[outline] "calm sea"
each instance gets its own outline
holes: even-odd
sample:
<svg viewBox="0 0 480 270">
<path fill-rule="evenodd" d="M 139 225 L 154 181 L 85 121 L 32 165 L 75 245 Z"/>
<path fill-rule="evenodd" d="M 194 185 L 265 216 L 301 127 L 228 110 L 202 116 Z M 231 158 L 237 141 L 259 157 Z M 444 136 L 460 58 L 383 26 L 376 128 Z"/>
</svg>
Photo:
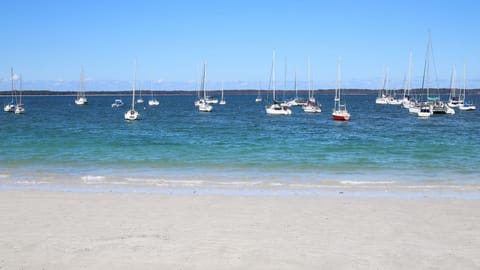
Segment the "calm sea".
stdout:
<svg viewBox="0 0 480 270">
<path fill-rule="evenodd" d="M 263 103 L 255 103 L 255 96 L 226 95 L 227 105 L 215 105 L 212 113 L 201 113 L 193 104 L 196 96 L 159 96 L 160 106 L 137 105 L 143 119 L 135 122 L 124 121 L 123 114 L 129 109 L 130 97 L 102 96 L 88 96 L 89 102 L 87 106 L 74 105 L 74 97 L 24 97 L 26 115 L 0 112 L 1 130 L 0 189 L 68 189 L 151 190 L 170 188 L 230 188 L 238 190 L 256 188 L 295 188 L 307 190 L 324 186 L 373 185 L 381 186 L 468 187 L 478 191 L 480 186 L 480 111 L 466 112 L 459 111 L 454 115 L 436 115 L 428 119 L 420 119 L 398 106 L 375 105 L 375 96 L 346 96 L 347 106 L 352 115 L 351 122 L 337 122 L 330 119 L 334 96 L 322 95 L 316 96 L 324 110 L 319 114 L 306 114 L 298 107 L 294 107 L 292 116 L 266 116 Z M 111 108 L 114 98 L 122 98 L 126 104 L 123 108 Z M 3 103 L 8 103 L 9 97 L 2 97 Z M 472 100 L 480 100 L 477 96 L 472 96 Z"/>
</svg>

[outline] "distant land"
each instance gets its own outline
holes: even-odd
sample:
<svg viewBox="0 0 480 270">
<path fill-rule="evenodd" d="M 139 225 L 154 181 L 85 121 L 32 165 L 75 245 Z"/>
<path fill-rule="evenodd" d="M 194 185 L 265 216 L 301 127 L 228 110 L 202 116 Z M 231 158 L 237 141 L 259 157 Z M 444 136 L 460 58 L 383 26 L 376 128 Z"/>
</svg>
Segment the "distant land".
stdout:
<svg viewBox="0 0 480 270">
<path fill-rule="evenodd" d="M 40 90 L 22 90 L 22 95 L 27 96 L 37 96 L 41 95 L 46 96 L 74 96 L 78 93 L 75 91 L 62 91 Z M 117 91 L 87 91 L 86 94 L 92 96 L 124 96 L 131 95 L 131 90 L 119 90 Z M 196 95 L 198 91 L 186 90 L 154 90 L 155 95 L 169 96 L 170 95 Z M 362 89 L 342 89 L 342 94 L 349 95 L 378 95 L 380 90 Z M 250 90 L 224 90 L 226 95 L 258 95 L 258 90 L 252 89 Z M 447 95 L 450 93 L 450 89 L 444 88 L 438 89 L 429 89 L 431 95 Z M 315 90 L 315 95 L 332 95 L 335 93 L 335 89 L 324 89 L 320 90 Z M 277 90 L 277 92 L 290 96 L 295 96 L 295 90 Z M 425 95 L 425 90 L 419 89 L 411 89 L 411 95 Z M 467 95 L 476 95 L 480 94 L 480 89 L 467 89 Z M 0 96 L 7 96 L 11 95 L 11 90 L 5 91 L 0 91 Z M 298 93 L 302 96 L 307 96 L 307 90 L 299 90 Z M 210 95 L 215 94 L 219 94 L 221 90 L 209 90 Z M 271 90 L 259 90 L 264 95 L 271 94 Z M 403 95 L 403 89 L 401 90 L 395 90 L 397 96 Z M 144 96 L 151 93 L 150 90 L 142 90 Z M 457 93 L 461 90 L 457 89 Z"/>
</svg>

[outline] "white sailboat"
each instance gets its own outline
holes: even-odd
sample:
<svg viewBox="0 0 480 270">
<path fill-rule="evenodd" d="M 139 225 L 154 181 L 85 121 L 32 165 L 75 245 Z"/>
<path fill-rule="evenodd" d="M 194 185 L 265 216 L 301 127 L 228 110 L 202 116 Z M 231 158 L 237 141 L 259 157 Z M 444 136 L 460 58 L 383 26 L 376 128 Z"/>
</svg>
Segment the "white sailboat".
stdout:
<svg viewBox="0 0 480 270">
<path fill-rule="evenodd" d="M 140 115 L 139 112 L 135 111 L 135 97 L 136 79 L 136 62 L 135 60 L 134 67 L 134 76 L 133 85 L 132 96 L 131 109 L 127 111 L 124 115 L 125 120 L 129 120 L 131 121 L 138 120 L 140 119 Z"/>
<path fill-rule="evenodd" d="M 21 74 L 19 79 L 20 81 L 20 86 L 18 98 L 18 101 L 15 108 L 15 114 L 24 114 L 25 112 L 25 107 L 22 101 L 22 92 L 23 88 L 22 81 L 22 77 Z"/>
<path fill-rule="evenodd" d="M 282 106 L 282 103 L 276 100 L 275 91 L 275 50 L 273 50 L 272 63 L 271 78 L 270 82 L 273 94 L 273 104 L 270 105 L 265 107 L 266 113 L 272 115 L 291 115 L 292 113 L 291 109 L 290 108 L 286 106 Z"/>
<path fill-rule="evenodd" d="M 11 77 L 10 75 L 11 83 L 11 101 L 7 104 L 4 107 L 4 111 L 7 112 L 14 112 L 16 108 L 16 104 L 14 94 L 14 75 L 13 68 L 11 68 Z"/>
<path fill-rule="evenodd" d="M 77 96 L 75 100 L 75 104 L 80 105 L 84 105 L 88 104 L 88 101 L 85 94 L 84 85 L 84 72 L 83 67 L 81 67 L 80 80 L 80 88 L 78 92 L 77 91 Z"/>
<path fill-rule="evenodd" d="M 449 95 L 448 106 L 452 107 L 452 108 L 461 106 L 460 105 L 460 103 L 463 103 L 463 100 L 460 100 L 460 98 L 456 93 L 456 74 L 455 65 L 452 66 L 451 81 L 451 86 Z"/>
<path fill-rule="evenodd" d="M 432 46 L 430 32 L 428 34 L 427 51 L 425 60 L 424 73 L 422 83 L 422 90 L 426 88 L 427 98 L 426 102 L 432 106 L 432 114 L 451 114 L 451 115 L 455 114 L 455 110 L 451 108 L 445 103 L 441 101 L 439 96 L 434 97 L 430 97 L 429 81 L 430 71 L 430 50 Z"/>
<path fill-rule="evenodd" d="M 315 97 L 314 97 L 311 85 L 310 72 L 310 57 L 308 60 L 307 72 L 308 96 L 308 100 L 303 106 L 303 108 L 304 112 L 309 113 L 319 113 L 323 110 L 321 110 L 321 105 L 317 104 Z M 296 72 L 295 74 L 295 89 L 296 87 Z"/>
<path fill-rule="evenodd" d="M 204 62 L 203 69 L 203 74 L 201 87 L 203 91 L 203 98 L 200 99 L 198 105 L 198 107 L 200 112 L 210 112 L 213 110 L 213 106 L 209 104 L 207 95 L 206 94 L 206 65 Z"/>
<path fill-rule="evenodd" d="M 341 64 L 339 60 L 338 67 L 337 76 L 337 80 L 335 92 L 334 104 L 333 113 L 332 111 L 333 120 L 342 121 L 349 121 L 351 117 L 350 113 L 347 111 L 346 104 L 342 104 L 341 101 L 341 86 L 340 88 L 341 82 Z"/>
<path fill-rule="evenodd" d="M 221 105 L 225 105 L 226 103 L 225 99 L 224 98 L 224 84 L 222 80 L 222 86 L 221 95 L 221 99 L 219 103 Z"/>
<path fill-rule="evenodd" d="M 463 92 L 461 95 L 461 101 L 459 106 L 459 110 L 466 111 L 471 111 L 476 110 L 476 106 L 466 101 L 466 65 L 464 65 L 464 83 Z"/>
<path fill-rule="evenodd" d="M 142 90 L 141 80 L 140 82 L 139 97 L 136 102 L 139 104 L 143 104 L 144 102 L 144 100 L 142 96 L 142 92 L 141 88 Z"/>
<path fill-rule="evenodd" d="M 413 56 L 412 52 L 410 52 L 409 63 L 408 72 L 406 76 L 405 75 L 404 89 L 404 93 L 402 103 L 403 108 L 408 109 L 416 107 L 417 103 L 415 99 L 411 96 L 411 82 L 412 64 L 412 60 Z"/>
<path fill-rule="evenodd" d="M 379 94 L 375 101 L 377 105 L 378 104 L 382 104 L 383 105 L 388 104 L 388 101 L 387 101 L 389 97 L 387 92 L 388 76 L 388 68 L 387 68 L 384 73 L 384 77 L 383 81 L 382 88 L 379 92 Z"/>
<path fill-rule="evenodd" d="M 150 86 L 151 90 L 151 97 L 149 101 L 148 102 L 149 106 L 159 106 L 159 102 L 156 98 L 154 94 L 154 92 L 152 86 L 152 85 Z"/>
<path fill-rule="evenodd" d="M 261 86 L 261 82 L 259 82 L 259 86 L 257 96 L 255 100 L 256 103 L 262 102 L 262 99 L 260 91 L 262 87 Z"/>
</svg>

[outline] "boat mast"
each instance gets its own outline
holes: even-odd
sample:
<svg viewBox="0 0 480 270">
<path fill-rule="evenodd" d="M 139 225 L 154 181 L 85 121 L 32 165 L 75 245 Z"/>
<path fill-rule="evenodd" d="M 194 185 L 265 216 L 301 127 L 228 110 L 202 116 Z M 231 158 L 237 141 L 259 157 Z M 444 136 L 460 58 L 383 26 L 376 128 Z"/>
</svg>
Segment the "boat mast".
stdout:
<svg viewBox="0 0 480 270">
<path fill-rule="evenodd" d="M 203 66 L 203 73 L 202 84 L 203 96 L 205 103 L 207 98 L 206 95 L 206 84 L 205 86 L 206 82 L 206 63 L 204 63 Z"/>
<path fill-rule="evenodd" d="M 11 69 L 11 86 L 12 94 L 13 96 L 14 86 L 14 77 L 13 66 Z"/>
<path fill-rule="evenodd" d="M 84 71 L 83 66 L 81 66 L 80 81 L 80 91 L 77 96 L 79 99 L 79 97 L 83 97 L 84 95 Z"/>
<path fill-rule="evenodd" d="M 412 70 L 413 54 L 411 50 L 410 52 L 409 61 L 409 65 L 407 79 L 407 95 L 410 95 L 411 85 L 411 76 Z"/>
<path fill-rule="evenodd" d="M 275 50 L 273 50 L 272 55 L 272 60 L 271 77 L 271 87 L 273 94 L 273 100 L 275 103 L 276 98 L 275 93 L 276 88 L 275 85 Z"/>
<path fill-rule="evenodd" d="M 294 75 L 294 83 L 295 97 L 298 97 L 297 84 L 297 73 L 295 70 Z"/>
<path fill-rule="evenodd" d="M 463 81 L 464 79 L 463 95 L 460 97 L 463 102 L 465 101 L 466 93 L 466 64 L 464 64 L 464 76 Z"/>
<path fill-rule="evenodd" d="M 456 96 L 456 87 L 455 83 L 456 77 L 456 72 L 455 65 L 452 65 L 451 83 L 451 87 L 449 97 L 449 99 L 451 99 Z"/>
<path fill-rule="evenodd" d="M 307 84 L 308 94 L 308 98 L 311 99 L 312 97 L 311 91 L 311 87 L 310 70 L 310 55 L 307 60 Z"/>
<path fill-rule="evenodd" d="M 134 110 L 135 98 L 136 82 L 136 60 L 135 58 L 134 65 L 134 78 L 133 83 L 132 100 L 132 110 Z"/>
<path fill-rule="evenodd" d="M 425 88 L 425 82 L 427 79 L 426 91 L 427 89 L 427 100 L 428 102 L 429 92 L 429 87 L 428 83 L 429 79 L 429 69 L 430 55 L 431 39 L 430 32 L 428 32 L 428 37 L 426 54 L 425 58 L 424 69 L 422 84 L 422 90 L 426 89 Z"/>
</svg>

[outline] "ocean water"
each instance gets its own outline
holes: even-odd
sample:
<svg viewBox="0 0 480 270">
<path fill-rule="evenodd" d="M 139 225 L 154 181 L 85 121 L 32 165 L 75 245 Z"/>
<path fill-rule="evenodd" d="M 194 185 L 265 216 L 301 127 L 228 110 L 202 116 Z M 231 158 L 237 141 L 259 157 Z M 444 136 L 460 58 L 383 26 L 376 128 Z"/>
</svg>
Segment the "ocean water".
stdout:
<svg viewBox="0 0 480 270">
<path fill-rule="evenodd" d="M 149 191 L 180 188 L 193 189 L 210 188 L 240 190 L 278 188 L 306 190 L 332 186 L 355 186 L 450 187 L 480 190 L 480 111 L 466 112 L 459 111 L 454 115 L 435 115 L 429 119 L 420 119 L 398 106 L 376 105 L 374 95 L 345 96 L 352 119 L 348 122 L 338 122 L 331 119 L 333 96 L 320 94 L 317 98 L 324 108 L 321 114 L 307 114 L 299 107 L 294 107 L 292 116 L 266 116 L 263 103 L 255 103 L 255 96 L 226 94 L 227 105 L 215 105 L 212 113 L 201 113 L 193 104 L 196 96 L 159 96 L 160 107 L 149 107 L 147 103 L 135 105 L 142 115 L 142 120 L 133 122 L 124 121 L 123 114 L 129 109 L 130 97 L 121 97 L 125 103 L 124 108 L 112 108 L 111 104 L 117 96 L 88 96 L 89 102 L 87 106 L 74 105 L 74 97 L 62 96 L 25 96 L 26 115 L 0 112 L 1 130 L 0 189 L 118 190 Z M 9 98 L 3 97 L 3 103 L 9 102 Z"/>
</svg>

